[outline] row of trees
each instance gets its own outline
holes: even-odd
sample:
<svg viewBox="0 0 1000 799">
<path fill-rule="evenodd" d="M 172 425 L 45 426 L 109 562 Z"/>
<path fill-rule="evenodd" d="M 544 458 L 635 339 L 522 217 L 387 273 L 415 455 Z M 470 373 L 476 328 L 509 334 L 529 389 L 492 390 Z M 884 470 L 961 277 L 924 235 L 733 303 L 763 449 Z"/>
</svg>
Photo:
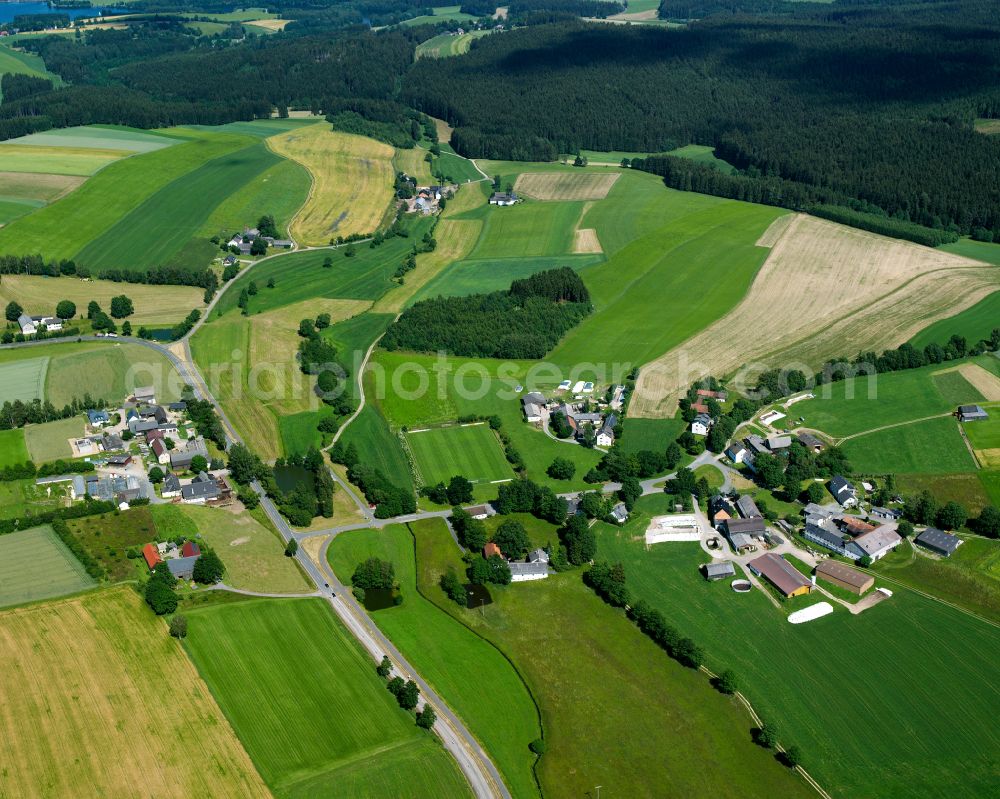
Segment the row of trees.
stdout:
<svg viewBox="0 0 1000 799">
<path fill-rule="evenodd" d="M 103 408 L 108 405 L 103 398 L 93 398 L 87 393 L 81 398 L 75 398 L 61 408 L 56 408 L 49 400 L 43 401 L 38 398 L 27 402 L 17 399 L 12 401 L 6 400 L 0 408 L 0 430 L 18 429 L 28 424 L 38 424 L 73 417 L 89 409 Z"/>
</svg>

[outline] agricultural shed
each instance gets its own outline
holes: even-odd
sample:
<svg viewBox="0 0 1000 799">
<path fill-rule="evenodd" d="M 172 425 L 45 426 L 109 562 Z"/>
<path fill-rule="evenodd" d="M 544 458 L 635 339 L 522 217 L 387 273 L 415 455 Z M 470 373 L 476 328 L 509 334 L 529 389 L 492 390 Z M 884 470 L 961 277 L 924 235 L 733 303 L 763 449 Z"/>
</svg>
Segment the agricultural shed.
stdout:
<svg viewBox="0 0 1000 799">
<path fill-rule="evenodd" d="M 728 577 L 735 576 L 735 569 L 732 563 L 728 561 L 724 561 L 716 563 L 709 563 L 704 566 L 705 576 L 707 580 L 712 581 L 723 579 Z"/>
<path fill-rule="evenodd" d="M 859 571 L 837 561 L 829 560 L 824 560 L 816 566 L 816 575 L 826 580 L 857 595 L 862 595 L 874 586 L 874 577 Z"/>
<path fill-rule="evenodd" d="M 142 554 L 151 572 L 160 562 L 162 562 L 156 546 L 152 543 L 148 543 L 143 547 Z"/>
<path fill-rule="evenodd" d="M 510 562 L 511 578 L 512 582 L 520 582 L 533 580 L 544 579 L 548 577 L 548 567 L 547 563 Z"/>
<path fill-rule="evenodd" d="M 817 453 L 823 449 L 825 445 L 823 441 L 811 433 L 803 432 L 796 435 L 800 443 L 807 448 L 812 450 Z"/>
<path fill-rule="evenodd" d="M 966 422 L 986 420 L 988 416 L 987 412 L 979 405 L 963 405 L 958 407 L 958 415 L 961 422 Z"/>
<path fill-rule="evenodd" d="M 858 548 L 862 555 L 866 555 L 874 561 L 879 559 L 900 544 L 902 539 L 896 532 L 887 525 L 883 525 L 875 530 L 856 537 L 850 546 Z"/>
<path fill-rule="evenodd" d="M 915 538 L 916 543 L 929 550 L 949 558 L 963 542 L 957 535 L 950 534 L 933 527 L 928 527 Z"/>
<path fill-rule="evenodd" d="M 806 594 L 811 591 L 812 585 L 800 572 L 787 561 L 773 553 L 767 553 L 747 563 L 753 573 L 766 579 L 787 598 Z"/>
<path fill-rule="evenodd" d="M 736 502 L 736 506 L 741 516 L 745 519 L 762 518 L 762 514 L 752 497 L 748 495 L 741 495 Z"/>
<path fill-rule="evenodd" d="M 179 579 L 190 580 L 193 576 L 193 571 L 195 563 L 198 559 L 198 555 L 197 556 L 185 557 L 169 559 L 165 561 L 171 573 L 175 578 Z"/>
</svg>

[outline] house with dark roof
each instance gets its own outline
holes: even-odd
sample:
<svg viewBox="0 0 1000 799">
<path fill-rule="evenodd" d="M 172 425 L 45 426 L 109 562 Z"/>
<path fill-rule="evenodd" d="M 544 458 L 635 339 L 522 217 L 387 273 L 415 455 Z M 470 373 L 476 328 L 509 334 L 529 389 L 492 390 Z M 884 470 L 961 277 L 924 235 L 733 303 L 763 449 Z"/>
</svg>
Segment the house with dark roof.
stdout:
<svg viewBox="0 0 1000 799">
<path fill-rule="evenodd" d="M 725 451 L 726 457 L 735 464 L 740 464 L 745 462 L 747 451 L 745 447 L 740 442 L 733 442 Z"/>
<path fill-rule="evenodd" d="M 825 443 L 813 434 L 806 432 L 797 433 L 797 440 L 805 447 L 812 450 L 813 452 L 818 453 L 825 447 Z"/>
<path fill-rule="evenodd" d="M 692 422 L 690 426 L 690 431 L 696 435 L 707 435 L 712 426 L 714 421 L 710 415 L 706 413 L 699 413 Z"/>
<path fill-rule="evenodd" d="M 787 598 L 808 594 L 812 588 L 812 583 L 793 566 L 783 558 L 774 553 L 765 553 L 747 564 L 750 570 L 756 575 L 765 579 Z"/>
<path fill-rule="evenodd" d="M 928 527 L 915 538 L 915 542 L 922 547 L 945 557 L 950 557 L 964 541 L 957 536 L 933 527 Z"/>
<path fill-rule="evenodd" d="M 181 492 L 181 485 L 178 476 L 172 472 L 167 472 L 162 484 L 161 491 L 162 498 L 171 498 L 180 496 Z"/>
<path fill-rule="evenodd" d="M 521 398 L 522 409 L 528 422 L 536 422 L 541 421 L 543 411 L 547 403 L 544 395 L 538 392 L 530 392 Z"/>
<path fill-rule="evenodd" d="M 177 413 L 185 411 L 187 407 L 187 403 L 183 401 L 175 402 L 167 404 L 167 409 L 172 412 Z"/>
<path fill-rule="evenodd" d="M 517 203 L 518 199 L 519 199 L 517 194 L 513 192 L 494 192 L 489 199 L 489 204 L 496 206 L 511 206 Z"/>
<path fill-rule="evenodd" d="M 88 423 L 93 427 L 100 427 L 109 423 L 110 417 L 107 411 L 92 409 L 87 411 Z"/>
<path fill-rule="evenodd" d="M 893 509 L 877 506 L 873 506 L 868 513 L 870 517 L 891 521 L 898 521 L 902 515 L 902 511 L 898 509 Z"/>
<path fill-rule="evenodd" d="M 125 445 L 121 436 L 115 433 L 104 433 L 102 441 L 103 446 L 106 451 L 111 451 L 124 449 Z"/>
<path fill-rule="evenodd" d="M 596 436 L 596 442 L 598 446 L 609 447 L 613 445 L 615 438 L 614 429 L 617 423 L 617 416 L 612 413 L 605 418 L 601 427 Z"/>
<path fill-rule="evenodd" d="M 220 496 L 220 491 L 215 479 L 204 472 L 200 472 L 192 481 L 190 484 L 181 488 L 181 496 L 182 502 L 190 504 L 203 504 L 208 501 L 216 499 Z"/>
<path fill-rule="evenodd" d="M 957 414 L 960 421 L 965 422 L 981 421 L 988 419 L 988 414 L 980 405 L 963 405 L 958 408 Z"/>
<path fill-rule="evenodd" d="M 165 561 L 171 573 L 176 579 L 183 580 L 189 580 L 193 578 L 193 570 L 199 556 L 172 558 Z"/>
<path fill-rule="evenodd" d="M 132 461 L 132 456 L 127 453 L 112 455 L 107 459 L 107 464 L 110 466 L 121 467 L 128 466 Z"/>
<path fill-rule="evenodd" d="M 832 478 L 828 486 L 830 492 L 838 503 L 843 507 L 851 507 L 858 505 L 857 490 L 855 486 L 843 476 L 837 475 Z"/>
<path fill-rule="evenodd" d="M 766 439 L 765 444 L 772 453 L 778 451 L 789 448 L 791 446 L 792 440 L 790 436 L 785 435 L 783 436 L 770 436 Z"/>
<path fill-rule="evenodd" d="M 208 458 L 208 451 L 203 439 L 188 440 L 187 446 L 184 449 L 175 451 L 170 454 L 170 464 L 172 468 L 179 469 L 185 469 L 189 468 L 194 458 L 200 455 L 201 457 Z"/>
<path fill-rule="evenodd" d="M 803 534 L 806 539 L 840 555 L 856 561 L 861 555 L 854 549 L 848 546 L 851 542 L 850 537 L 841 532 L 829 518 L 815 517 L 808 517 L 805 526 Z"/>
<path fill-rule="evenodd" d="M 739 512 L 741 517 L 745 519 L 756 518 L 762 518 L 762 514 L 751 496 L 744 494 L 739 497 L 736 502 L 736 507 Z"/>
<path fill-rule="evenodd" d="M 732 563 L 728 561 L 717 562 L 705 564 L 704 569 L 705 578 L 709 581 L 713 581 L 735 576 L 736 572 Z"/>
<path fill-rule="evenodd" d="M 627 521 L 629 513 L 624 503 L 618 502 L 611 510 L 609 516 L 618 524 L 623 524 Z"/>
</svg>

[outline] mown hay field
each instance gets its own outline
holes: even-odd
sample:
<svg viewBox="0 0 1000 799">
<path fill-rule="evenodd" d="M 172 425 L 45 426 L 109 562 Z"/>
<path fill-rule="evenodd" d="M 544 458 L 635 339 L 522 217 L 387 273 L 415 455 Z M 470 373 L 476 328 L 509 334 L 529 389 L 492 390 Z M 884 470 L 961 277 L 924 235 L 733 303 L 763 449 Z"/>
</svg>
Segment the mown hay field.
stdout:
<svg viewBox="0 0 1000 799">
<path fill-rule="evenodd" d="M 30 459 L 25 442 L 23 429 L 0 430 L 0 468 L 21 464 Z"/>
<path fill-rule="evenodd" d="M 407 441 L 412 453 L 423 485 L 435 485 L 440 482 L 447 483 L 454 475 L 461 475 L 473 482 L 492 482 L 513 478 L 513 473 L 494 431 L 484 423 L 409 431 Z"/>
<path fill-rule="evenodd" d="M 325 245 L 338 236 L 373 233 L 381 224 L 393 197 L 393 148 L 369 138 L 332 131 L 326 123 L 320 123 L 295 129 L 269 139 L 268 146 L 279 155 L 301 163 L 311 174 L 313 182 L 308 199 L 291 224 L 293 238 L 301 245 Z"/>
<path fill-rule="evenodd" d="M 269 797 L 269 793 L 209 691 L 176 641 L 168 636 L 165 623 L 153 616 L 133 589 L 124 587 L 88 593 L 81 597 L 0 613 L 0 694 L 0 727 L 4 742 L 4 793 L 26 799 L 87 794 L 121 797 Z"/>
<path fill-rule="evenodd" d="M 82 399 L 85 393 L 96 399 L 102 398 L 110 402 L 121 402 L 138 386 L 154 385 L 158 402 L 178 401 L 183 384 L 172 365 L 162 353 L 147 347 L 120 341 L 113 343 L 97 343 L 86 349 L 77 349 L 71 344 L 61 344 L 50 359 L 46 378 L 45 397 L 57 407 L 62 407 L 74 398 Z"/>
<path fill-rule="evenodd" d="M 468 796 L 469 790 L 456 764 L 433 737 L 415 726 L 412 717 L 400 709 L 374 670 L 374 666 L 321 599 L 250 601 L 191 611 L 185 645 L 268 785 L 278 797 L 383 797 Z"/>
<path fill-rule="evenodd" d="M 974 472 L 976 465 L 959 431 L 958 422 L 954 418 L 942 417 L 890 428 L 848 439 L 841 445 L 854 470 L 864 474 L 949 473 Z"/>
<path fill-rule="evenodd" d="M 109 312 L 111 298 L 125 293 L 133 302 L 136 312 L 127 319 L 136 330 L 141 325 L 171 325 L 182 321 L 192 310 L 204 308 L 203 291 L 197 287 L 137 284 L 126 284 L 94 279 L 86 281 L 71 277 L 49 277 L 18 275 L 5 275 L 0 283 L 0 302 L 4 305 L 12 301 L 19 303 L 29 315 L 53 315 L 58 301 L 69 300 L 77 304 L 77 317 L 85 317 L 89 301 L 97 301 L 105 312 Z"/>
<path fill-rule="evenodd" d="M 55 535 L 49 526 L 34 528 L 0 536 L 0 606 L 20 604 L 78 592 L 95 585 L 93 579 L 89 577 L 81 564 Z"/>
<path fill-rule="evenodd" d="M 650 417 L 674 415 L 678 393 L 697 378 L 709 373 L 721 376 L 731 374 L 748 362 L 763 362 L 773 367 L 817 368 L 825 358 L 853 354 L 870 347 L 879 350 L 905 342 L 928 324 L 972 306 L 1000 286 L 1000 273 L 991 266 L 919 245 L 883 237 L 801 214 L 786 223 L 746 296 L 729 314 L 643 367 L 630 408 L 631 415 Z M 785 309 L 789 312 L 762 312 L 762 309 Z"/>
<path fill-rule="evenodd" d="M 50 359 L 47 355 L 0 364 L 0 403 L 19 400 L 23 402 L 29 402 L 35 399 L 44 399 L 46 375 Z"/>
<path fill-rule="evenodd" d="M 470 257 L 478 259 L 553 256 L 571 253 L 573 248 L 573 233 L 583 208 L 583 202 L 577 201 L 541 204 L 525 203 L 510 207 L 490 207 L 485 210 L 485 219 L 482 234 Z"/>
<path fill-rule="evenodd" d="M 573 172 L 523 173 L 519 175 L 514 185 L 515 192 L 539 200 L 561 200 L 568 201 L 605 199 L 622 173 L 614 172 L 597 172 L 578 170 Z"/>
<path fill-rule="evenodd" d="M 80 176 L 91 176 L 109 164 L 133 154 L 127 150 L 113 150 L 78 147 L 7 144 L 0 145 L 0 170 L 7 172 L 35 173 Z"/>
<path fill-rule="evenodd" d="M 625 529 L 598 526 L 598 558 L 623 563 L 631 593 L 661 610 L 674 626 L 705 649 L 709 669 L 734 669 L 743 690 L 762 717 L 776 724 L 780 742 L 801 748 L 803 765 L 831 796 L 909 799 L 955 794 L 972 797 L 990 794 L 996 781 L 995 753 L 1000 737 L 995 720 L 1000 710 L 1000 693 L 994 685 L 995 657 L 1000 648 L 1000 631 L 990 623 L 877 576 L 876 584 L 892 588 L 893 597 L 855 617 L 838 607 L 832 615 L 807 624 L 794 625 L 758 591 L 736 596 L 725 581 L 706 583 L 698 567 L 710 558 L 695 544 L 659 544 L 647 549 L 640 536 L 651 515 L 662 511 L 662 500 L 643 498 Z M 908 745 L 902 748 L 886 729 L 905 729 Z M 877 674 L 878 690 L 862 689 L 861 683 Z"/>
<path fill-rule="evenodd" d="M 418 147 L 406 149 L 396 149 L 393 158 L 394 169 L 405 173 L 416 180 L 417 185 L 428 185 L 434 182 L 426 157 L 430 154 L 428 150 Z"/>
<path fill-rule="evenodd" d="M 338 534 L 328 550 L 329 563 L 341 580 L 349 580 L 357 565 L 370 556 L 392 561 L 404 598 L 404 604 L 373 613 L 372 620 L 455 711 L 492 757 L 513 796 L 522 797 L 539 796 L 532 771 L 535 760 L 527 745 L 541 734 L 538 712 L 532 698 L 514 666 L 498 650 L 441 609 L 419 591 L 430 589 L 440 594 L 439 575 L 423 571 L 435 567 L 422 553 L 443 550 L 446 556 L 458 554 L 455 543 L 442 521 L 435 519 L 412 523 L 412 531 L 405 525 L 392 525 L 382 531 L 366 530 Z M 477 674 L 477 679 L 469 680 L 469 673 Z"/>
<path fill-rule="evenodd" d="M 140 129 L 102 125 L 89 125 L 54 129 L 31 134 L 12 140 L 11 144 L 70 148 L 74 147 L 100 150 L 125 151 L 132 153 L 144 153 L 165 148 L 177 143 L 177 139 L 169 135 Z"/>
<path fill-rule="evenodd" d="M 86 429 L 86 418 L 81 415 L 40 424 L 31 424 L 24 427 L 25 444 L 31 459 L 36 465 L 60 459 L 71 458 L 73 453 L 68 439 L 83 436 Z"/>
<path fill-rule="evenodd" d="M 8 201 L 45 203 L 51 202 L 76 188 L 84 182 L 85 177 L 80 176 L 7 171 L 0 173 L 0 197 Z"/>
</svg>

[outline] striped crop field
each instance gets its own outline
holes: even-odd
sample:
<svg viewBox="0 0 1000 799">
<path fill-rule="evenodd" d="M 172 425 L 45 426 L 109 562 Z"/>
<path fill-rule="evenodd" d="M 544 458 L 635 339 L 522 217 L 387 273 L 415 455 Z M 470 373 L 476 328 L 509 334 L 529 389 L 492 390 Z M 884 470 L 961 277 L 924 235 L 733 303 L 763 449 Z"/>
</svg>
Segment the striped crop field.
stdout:
<svg viewBox="0 0 1000 799">
<path fill-rule="evenodd" d="M 422 484 L 432 485 L 442 482 L 447 483 L 454 475 L 461 475 L 474 482 L 491 482 L 513 478 L 513 474 L 494 431 L 485 423 L 408 431 L 407 438 Z"/>
<path fill-rule="evenodd" d="M 77 592 L 95 585 L 94 581 L 89 577 L 81 564 L 55 535 L 50 527 L 44 526 L 0 536 L 0 606 L 20 604 Z"/>
</svg>

